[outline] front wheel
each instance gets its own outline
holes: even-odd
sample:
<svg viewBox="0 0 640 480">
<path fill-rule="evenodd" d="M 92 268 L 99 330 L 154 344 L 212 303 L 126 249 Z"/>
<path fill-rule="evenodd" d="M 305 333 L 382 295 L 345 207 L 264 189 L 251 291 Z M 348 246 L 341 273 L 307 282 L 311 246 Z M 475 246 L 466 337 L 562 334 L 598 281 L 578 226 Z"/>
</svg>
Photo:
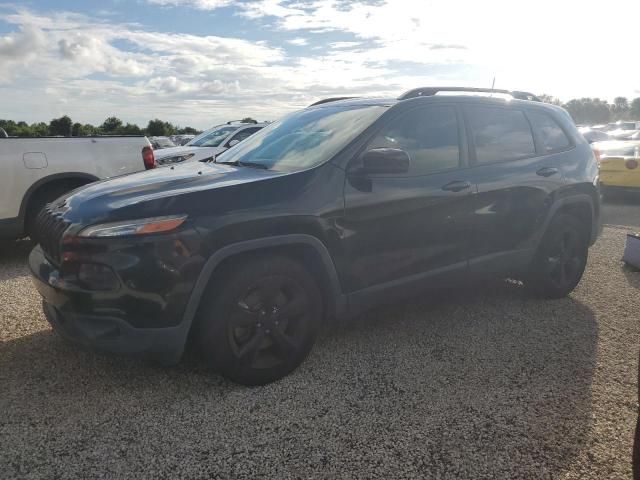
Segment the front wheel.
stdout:
<svg viewBox="0 0 640 480">
<path fill-rule="evenodd" d="M 586 231 L 581 222 L 573 216 L 565 214 L 559 214 L 553 218 L 544 236 L 531 266 L 527 284 L 535 293 L 547 298 L 561 298 L 567 296 L 580 282 L 586 266 L 588 254 L 588 243 Z"/>
<path fill-rule="evenodd" d="M 299 366 L 310 352 L 316 337 L 322 316 L 322 306 L 321 295 L 314 279 L 302 265 L 286 257 L 253 256 L 243 262 L 232 266 L 212 284 L 199 314 L 198 323 L 197 341 L 206 362 L 214 369 L 235 382 L 246 385 L 262 385 L 282 378 Z"/>
</svg>

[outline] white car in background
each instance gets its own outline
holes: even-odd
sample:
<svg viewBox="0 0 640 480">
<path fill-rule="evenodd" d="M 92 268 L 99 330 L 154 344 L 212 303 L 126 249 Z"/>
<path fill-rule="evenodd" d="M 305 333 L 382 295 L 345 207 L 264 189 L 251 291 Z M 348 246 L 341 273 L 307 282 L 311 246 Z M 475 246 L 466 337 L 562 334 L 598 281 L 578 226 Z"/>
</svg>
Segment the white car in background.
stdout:
<svg viewBox="0 0 640 480">
<path fill-rule="evenodd" d="M 204 132 L 183 146 L 163 149 L 155 152 L 155 160 L 160 165 L 165 165 L 190 161 L 209 161 L 214 160 L 216 156 L 239 143 L 266 126 L 268 123 L 245 123 L 230 122 L 215 127 Z"/>
</svg>

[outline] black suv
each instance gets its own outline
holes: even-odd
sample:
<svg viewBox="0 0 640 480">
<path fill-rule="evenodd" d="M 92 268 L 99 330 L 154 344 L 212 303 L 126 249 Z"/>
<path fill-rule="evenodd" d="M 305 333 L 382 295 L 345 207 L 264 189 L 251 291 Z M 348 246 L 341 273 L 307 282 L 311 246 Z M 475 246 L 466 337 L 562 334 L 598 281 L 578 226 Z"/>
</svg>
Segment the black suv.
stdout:
<svg viewBox="0 0 640 480">
<path fill-rule="evenodd" d="M 49 321 L 62 336 L 98 349 L 149 356 L 167 364 L 178 362 L 189 338 L 213 368 L 239 383 L 254 385 L 277 380 L 295 369 L 309 353 L 323 320 L 348 317 L 380 303 L 472 277 L 496 276 L 520 279 L 537 294 L 553 298 L 568 295 L 581 279 L 589 250 L 600 230 L 598 167 L 592 150 L 564 110 L 518 92 L 507 98 L 476 94 L 435 95 L 441 89 L 426 88 L 409 91 L 397 99 L 349 99 L 322 102 L 278 120 L 219 157 L 216 163 L 195 163 L 159 169 L 92 184 L 75 191 L 49 205 L 37 218 L 36 245 L 28 260 Z"/>
</svg>

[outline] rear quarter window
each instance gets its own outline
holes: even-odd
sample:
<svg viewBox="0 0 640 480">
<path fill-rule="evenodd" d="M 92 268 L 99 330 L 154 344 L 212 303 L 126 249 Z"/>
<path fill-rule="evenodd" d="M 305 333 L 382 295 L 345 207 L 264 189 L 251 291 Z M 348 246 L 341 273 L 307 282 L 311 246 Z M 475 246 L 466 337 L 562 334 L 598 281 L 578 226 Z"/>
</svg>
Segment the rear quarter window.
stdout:
<svg viewBox="0 0 640 480">
<path fill-rule="evenodd" d="M 522 111 L 518 110 L 497 107 L 469 106 L 465 110 L 475 151 L 476 164 L 486 164 L 519 159 L 534 156 L 536 152 L 530 124 Z"/>
<path fill-rule="evenodd" d="M 566 149 L 571 146 L 571 142 L 565 133 L 556 121 L 548 114 L 542 112 L 526 111 L 540 144 L 543 154 L 545 154 Z"/>
</svg>

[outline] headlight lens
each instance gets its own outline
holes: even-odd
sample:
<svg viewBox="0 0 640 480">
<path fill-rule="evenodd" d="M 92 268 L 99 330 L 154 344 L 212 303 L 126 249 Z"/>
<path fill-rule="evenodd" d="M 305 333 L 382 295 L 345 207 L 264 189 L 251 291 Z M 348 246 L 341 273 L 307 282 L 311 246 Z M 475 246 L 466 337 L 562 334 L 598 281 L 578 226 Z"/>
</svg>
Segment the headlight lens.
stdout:
<svg viewBox="0 0 640 480">
<path fill-rule="evenodd" d="M 78 236 L 88 238 L 93 238 L 116 237 L 168 232 L 177 228 L 185 222 L 187 215 L 174 215 L 172 216 L 166 216 L 107 223 L 90 226 L 80 231 Z"/>
<path fill-rule="evenodd" d="M 170 164 L 175 163 L 180 163 L 188 160 L 195 156 L 195 153 L 191 153 L 189 154 L 181 155 L 163 158 L 156 158 L 156 162 L 160 165 Z"/>
</svg>

